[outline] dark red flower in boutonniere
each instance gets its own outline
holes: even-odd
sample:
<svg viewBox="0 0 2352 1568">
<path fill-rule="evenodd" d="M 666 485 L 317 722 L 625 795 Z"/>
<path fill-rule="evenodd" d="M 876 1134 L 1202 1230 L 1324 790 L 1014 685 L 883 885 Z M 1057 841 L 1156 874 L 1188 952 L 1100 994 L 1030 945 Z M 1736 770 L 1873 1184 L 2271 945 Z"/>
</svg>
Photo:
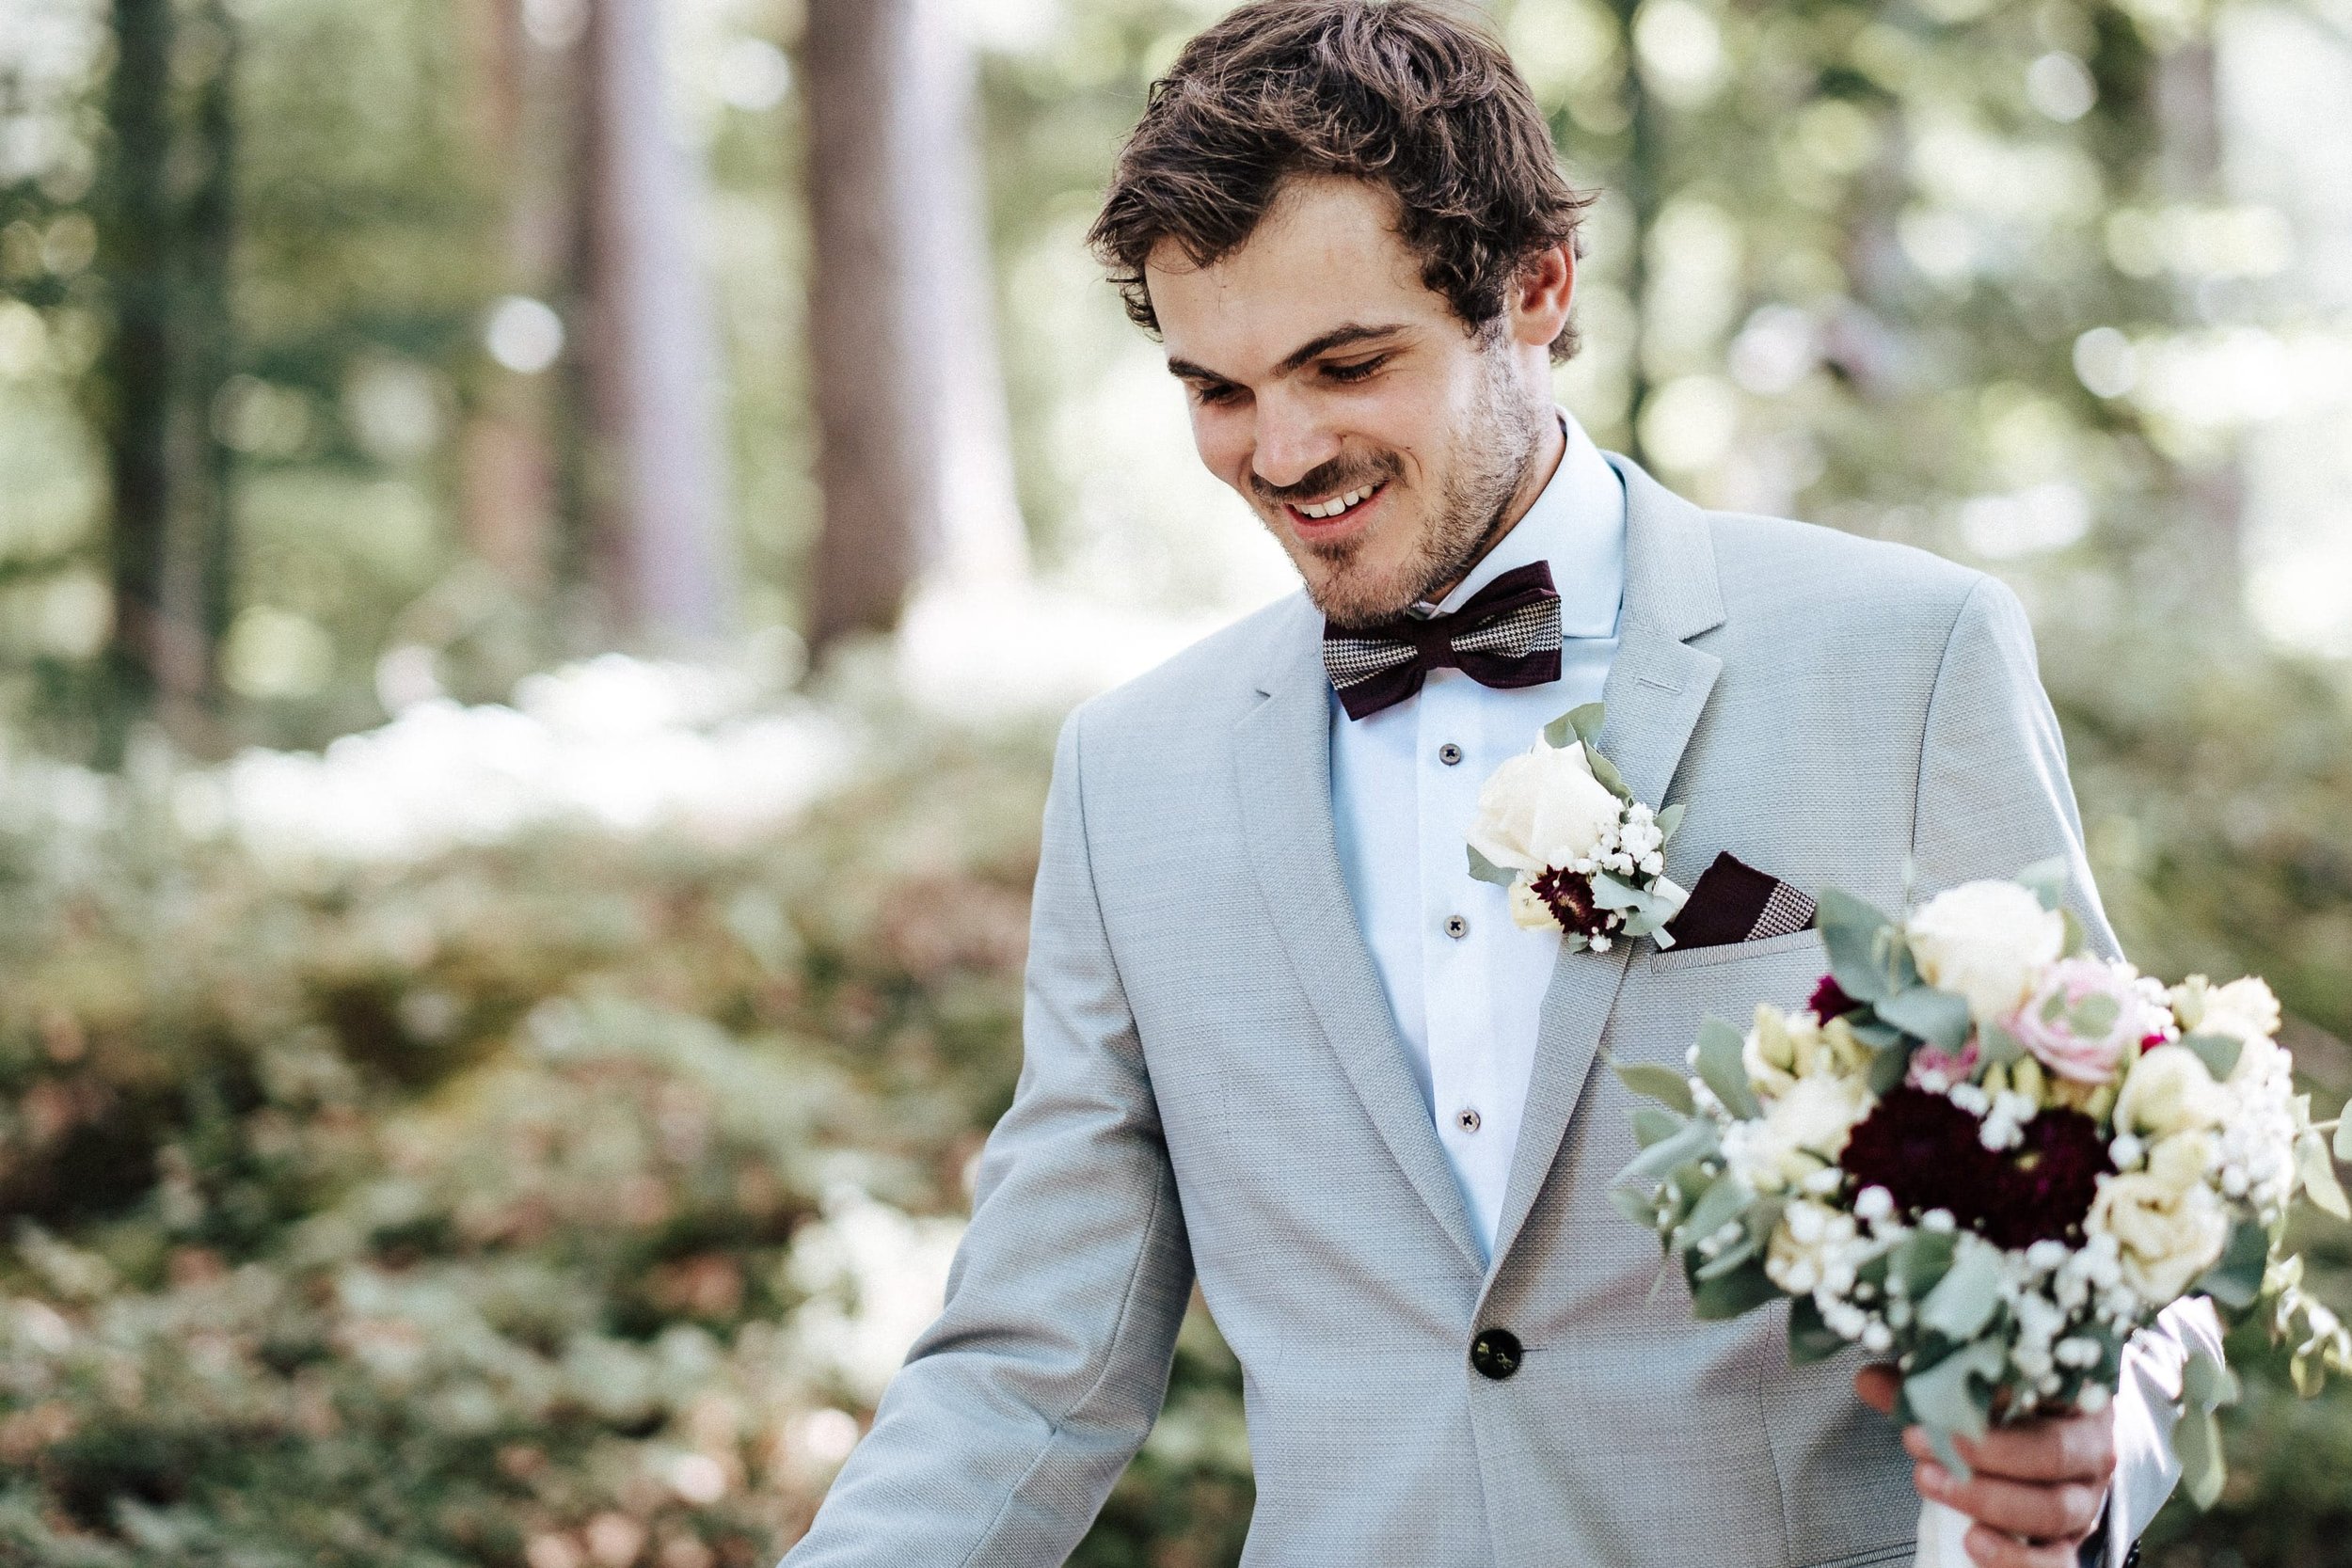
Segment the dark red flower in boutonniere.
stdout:
<svg viewBox="0 0 2352 1568">
<path fill-rule="evenodd" d="M 1843 991 L 1833 975 L 1824 974 L 1817 986 L 1808 1004 L 1816 1018 L 1824 1022 L 1855 1010 L 1860 1005 Z"/>
<path fill-rule="evenodd" d="M 1592 938 L 1605 934 L 1608 915 L 1597 905 L 1590 878 L 1571 870 L 1550 867 L 1534 879 L 1530 889 L 1543 901 L 1565 931 Z"/>
</svg>

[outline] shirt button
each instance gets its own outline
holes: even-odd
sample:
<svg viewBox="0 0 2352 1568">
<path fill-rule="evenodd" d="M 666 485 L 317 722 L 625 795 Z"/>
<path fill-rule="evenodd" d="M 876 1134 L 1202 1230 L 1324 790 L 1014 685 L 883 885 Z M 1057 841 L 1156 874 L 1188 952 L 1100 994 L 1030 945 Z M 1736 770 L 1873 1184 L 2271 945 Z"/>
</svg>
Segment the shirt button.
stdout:
<svg viewBox="0 0 2352 1568">
<path fill-rule="evenodd" d="M 1474 1107 L 1466 1107 L 1457 1112 L 1455 1119 L 1458 1128 L 1465 1133 L 1476 1133 L 1483 1123 L 1480 1114 Z"/>
<path fill-rule="evenodd" d="M 1469 922 L 1459 914 L 1449 915 L 1442 926 L 1446 935 L 1453 939 L 1459 940 L 1467 936 L 1469 929 Z"/>
<path fill-rule="evenodd" d="M 1448 742 L 1440 745 L 1438 751 L 1438 759 L 1444 765 L 1450 767 L 1457 765 L 1462 761 L 1464 753 L 1457 744 Z"/>
</svg>

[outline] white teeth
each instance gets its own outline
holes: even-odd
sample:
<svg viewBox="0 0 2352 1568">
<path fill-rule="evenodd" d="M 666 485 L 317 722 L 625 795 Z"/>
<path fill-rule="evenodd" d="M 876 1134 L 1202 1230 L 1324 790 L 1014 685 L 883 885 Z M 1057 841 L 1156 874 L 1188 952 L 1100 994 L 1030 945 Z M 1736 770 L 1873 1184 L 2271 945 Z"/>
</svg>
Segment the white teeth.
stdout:
<svg viewBox="0 0 2352 1568">
<path fill-rule="evenodd" d="M 1379 486 L 1374 486 L 1351 491 L 1322 503 L 1300 505 L 1296 508 L 1301 515 L 1312 519 L 1322 520 L 1337 516 L 1371 497 Z"/>
</svg>

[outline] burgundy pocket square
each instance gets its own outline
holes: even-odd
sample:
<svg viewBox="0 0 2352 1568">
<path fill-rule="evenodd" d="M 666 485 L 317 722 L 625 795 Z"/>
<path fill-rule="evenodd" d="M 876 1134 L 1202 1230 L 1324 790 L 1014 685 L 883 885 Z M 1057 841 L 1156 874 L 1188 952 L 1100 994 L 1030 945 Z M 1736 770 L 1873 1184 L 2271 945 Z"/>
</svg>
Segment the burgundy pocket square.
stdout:
<svg viewBox="0 0 2352 1568">
<path fill-rule="evenodd" d="M 1805 930 L 1814 924 L 1815 901 L 1803 892 L 1723 852 L 1697 880 L 1679 914 L 1666 927 L 1677 948 L 1697 948 L 1739 943 Z"/>
</svg>

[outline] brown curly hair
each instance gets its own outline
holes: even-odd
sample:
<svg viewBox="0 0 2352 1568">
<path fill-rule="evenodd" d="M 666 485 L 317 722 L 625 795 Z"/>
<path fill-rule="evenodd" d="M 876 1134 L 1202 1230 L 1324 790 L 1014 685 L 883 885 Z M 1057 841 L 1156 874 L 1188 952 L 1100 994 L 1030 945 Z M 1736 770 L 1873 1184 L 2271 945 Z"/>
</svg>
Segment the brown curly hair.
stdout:
<svg viewBox="0 0 2352 1568">
<path fill-rule="evenodd" d="M 1567 241 L 1581 255 L 1580 222 L 1596 197 L 1574 190 L 1560 170 L 1545 118 L 1502 45 L 1479 20 L 1438 0 L 1254 0 L 1196 36 L 1151 90 L 1145 114 L 1120 154 L 1103 209 L 1088 235 L 1136 323 L 1155 334 L 1159 328 L 1144 279 L 1145 261 L 1162 240 L 1174 240 L 1195 265 L 1211 265 L 1247 241 L 1291 176 L 1335 174 L 1385 186 L 1399 200 L 1401 238 L 1421 261 L 1423 280 L 1471 330 L 1486 329 L 1504 314 L 1510 285 L 1534 255 Z M 1566 359 L 1578 346 L 1572 324 L 1550 345 L 1554 359 Z"/>
</svg>

